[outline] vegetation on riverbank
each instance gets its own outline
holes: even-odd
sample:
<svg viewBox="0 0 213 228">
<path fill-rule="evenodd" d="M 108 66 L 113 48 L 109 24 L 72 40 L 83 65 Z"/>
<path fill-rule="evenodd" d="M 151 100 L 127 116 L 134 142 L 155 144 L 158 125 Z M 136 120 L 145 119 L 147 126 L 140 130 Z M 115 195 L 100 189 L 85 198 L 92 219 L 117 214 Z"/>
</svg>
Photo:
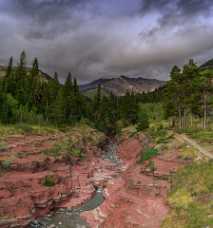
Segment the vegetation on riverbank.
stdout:
<svg viewBox="0 0 213 228">
<path fill-rule="evenodd" d="M 162 228 L 169 228 L 174 227 L 179 228 L 211 227 L 213 224 L 213 205 L 212 201 L 213 191 L 213 175 L 212 177 L 213 169 L 213 165 L 212 161 L 207 162 L 194 163 L 184 168 L 176 173 L 172 178 L 172 186 L 170 194 L 168 200 L 171 210 L 169 214 L 162 225 Z"/>
</svg>

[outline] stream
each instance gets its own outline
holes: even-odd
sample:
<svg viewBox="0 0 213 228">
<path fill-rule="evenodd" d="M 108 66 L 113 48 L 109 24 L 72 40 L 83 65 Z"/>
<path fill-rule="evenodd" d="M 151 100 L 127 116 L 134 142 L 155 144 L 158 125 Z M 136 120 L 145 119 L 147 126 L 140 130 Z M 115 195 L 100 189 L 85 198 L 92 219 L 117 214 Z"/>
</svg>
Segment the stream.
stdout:
<svg viewBox="0 0 213 228">
<path fill-rule="evenodd" d="M 77 208 L 65 209 L 62 208 L 52 214 L 50 214 L 38 220 L 33 220 L 29 226 L 29 228 L 89 228 L 88 224 L 80 217 L 80 213 L 92 210 L 100 206 L 104 201 L 105 200 L 102 188 L 97 188 L 93 197 Z M 117 145 L 115 141 L 113 140 L 108 140 L 104 146 L 103 147 L 103 159 L 105 159 L 109 160 L 113 163 L 116 164 L 120 164 L 120 161 L 117 155 Z"/>
</svg>

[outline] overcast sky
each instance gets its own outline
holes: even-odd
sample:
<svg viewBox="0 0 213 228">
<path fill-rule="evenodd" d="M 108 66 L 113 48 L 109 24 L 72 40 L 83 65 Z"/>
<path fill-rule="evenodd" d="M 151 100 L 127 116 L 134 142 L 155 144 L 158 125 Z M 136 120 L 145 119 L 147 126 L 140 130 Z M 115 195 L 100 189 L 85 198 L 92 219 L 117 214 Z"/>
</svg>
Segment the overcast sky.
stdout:
<svg viewBox="0 0 213 228">
<path fill-rule="evenodd" d="M 207 0 L 0 0 L 0 63 L 7 63 L 9 56 L 19 57 L 21 50 L 25 49 L 29 60 L 30 65 L 33 57 L 38 57 L 42 69 L 50 73 L 57 71 L 62 80 L 70 70 L 82 83 L 101 77 L 110 77 L 116 75 L 141 76 L 149 78 L 167 79 L 172 65 L 177 64 L 181 65 L 190 58 L 194 58 L 199 64 L 213 57 L 213 0 Z"/>
</svg>

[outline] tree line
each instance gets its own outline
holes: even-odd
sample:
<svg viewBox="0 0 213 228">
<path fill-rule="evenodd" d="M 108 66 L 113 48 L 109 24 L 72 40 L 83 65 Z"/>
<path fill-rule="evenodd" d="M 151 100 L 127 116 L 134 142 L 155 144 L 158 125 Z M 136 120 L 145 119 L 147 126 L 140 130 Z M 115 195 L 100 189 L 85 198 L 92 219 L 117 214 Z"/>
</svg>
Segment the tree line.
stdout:
<svg viewBox="0 0 213 228">
<path fill-rule="evenodd" d="M 139 120 L 141 115 L 138 115 L 138 103 L 140 99 L 132 92 L 127 92 L 125 96 L 121 97 L 117 97 L 112 94 L 108 96 L 103 96 L 101 86 L 98 86 L 95 96 L 91 98 L 85 96 L 81 92 L 76 78 L 72 77 L 71 73 L 68 74 L 64 84 L 59 83 L 58 75 L 56 72 L 53 78 L 46 78 L 39 69 L 39 63 L 37 58 L 34 59 L 31 67 L 27 67 L 27 62 L 26 53 L 23 51 L 20 56 L 18 64 L 14 66 L 12 57 L 10 58 L 5 75 L 0 81 L 0 122 L 5 123 L 19 123 L 19 122 L 40 124 L 47 123 L 58 125 L 74 124 L 80 121 L 85 120 L 97 128 L 108 133 L 116 133 L 124 126 L 131 124 L 136 124 Z"/>
<path fill-rule="evenodd" d="M 194 127 L 195 119 L 202 121 L 202 124 L 198 123 L 200 125 L 204 128 L 208 128 L 208 117 L 212 114 L 213 96 L 213 70 L 209 68 L 199 68 L 191 58 L 188 63 L 184 65 L 182 69 L 177 66 L 173 67 L 170 74 L 170 79 L 164 89 L 162 99 L 164 103 L 166 117 L 171 118 L 172 120 L 173 126 L 180 128 Z"/>
</svg>

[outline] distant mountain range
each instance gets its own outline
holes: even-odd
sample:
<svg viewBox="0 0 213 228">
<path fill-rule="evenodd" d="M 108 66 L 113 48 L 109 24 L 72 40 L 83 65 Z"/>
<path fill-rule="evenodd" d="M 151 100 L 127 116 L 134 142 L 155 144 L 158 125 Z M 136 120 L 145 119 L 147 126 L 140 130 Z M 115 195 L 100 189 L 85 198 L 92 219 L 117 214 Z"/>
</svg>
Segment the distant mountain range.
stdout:
<svg viewBox="0 0 213 228">
<path fill-rule="evenodd" d="M 118 76 L 120 77 L 105 78 L 101 78 L 97 80 L 90 82 L 86 84 L 80 85 L 80 90 L 86 95 L 93 96 L 99 84 L 100 85 L 101 85 L 103 93 L 107 95 L 111 93 L 115 95 L 120 96 L 124 95 L 127 91 L 132 91 L 136 93 L 150 92 L 163 86 L 167 83 L 166 82 L 155 79 L 148 79 L 141 77 L 136 77 L 138 78 L 123 76 Z M 200 66 L 200 69 L 212 69 L 213 71 L 213 59 L 211 59 Z M 0 66 L 0 78 L 5 76 L 6 68 L 5 66 Z M 40 70 L 40 75 L 44 77 L 45 80 L 51 80 L 52 78 L 51 76 L 41 71 Z M 30 70 L 30 68 L 28 68 L 28 73 Z"/>
<path fill-rule="evenodd" d="M 90 94 L 91 93 L 99 86 L 97 85 L 101 85 L 102 90 L 106 93 L 112 93 L 115 95 L 120 96 L 124 95 L 127 91 L 132 91 L 136 93 L 140 93 L 153 91 L 158 88 L 164 85 L 165 85 L 166 82 L 155 79 L 146 79 L 141 77 L 133 78 L 128 77 L 124 76 L 119 77 L 107 79 L 99 79 L 91 82 L 87 84 L 83 85 L 80 86 L 80 89 L 82 92 Z"/>
<path fill-rule="evenodd" d="M 200 69 L 212 69 L 213 71 L 213 59 L 211 59 L 209 60 L 200 66 Z"/>
</svg>

